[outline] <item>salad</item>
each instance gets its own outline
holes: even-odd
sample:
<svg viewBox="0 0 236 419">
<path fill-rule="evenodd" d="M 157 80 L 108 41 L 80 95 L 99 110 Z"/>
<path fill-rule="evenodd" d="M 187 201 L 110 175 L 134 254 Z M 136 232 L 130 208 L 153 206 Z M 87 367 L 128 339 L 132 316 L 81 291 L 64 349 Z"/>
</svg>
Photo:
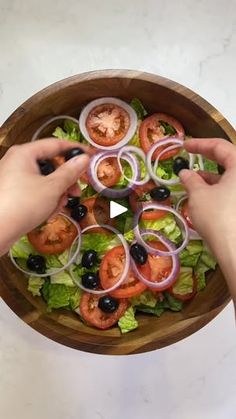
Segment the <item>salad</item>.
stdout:
<svg viewBox="0 0 236 419">
<path fill-rule="evenodd" d="M 74 142 L 75 146 L 63 156 L 58 156 L 49 161 L 39 161 L 39 169 L 43 175 L 49 175 L 66 160 L 82 153 L 80 144 L 88 144 L 92 155 L 87 172 L 82 175 L 78 182 L 81 190 L 81 197 L 68 196 L 68 202 L 62 213 L 40 225 L 13 245 L 9 253 L 12 263 L 28 277 L 28 289 L 35 298 L 43 298 L 49 311 L 62 308 L 73 311 L 81 321 L 92 327 L 105 330 L 118 324 L 122 334 L 138 328 L 139 312 L 160 317 L 166 310 L 180 311 L 195 295 L 206 287 L 206 273 L 216 267 L 216 261 L 201 238 L 195 230 L 189 215 L 187 195 L 178 176 L 179 171 L 186 167 L 195 170 L 201 169 L 217 172 L 217 165 L 199 155 L 189 155 L 182 146 L 189 138 L 180 122 L 165 113 L 149 113 L 139 99 L 135 98 L 129 104 L 117 98 L 99 98 L 86 105 L 81 112 L 78 119 L 68 115 L 61 115 L 51 118 L 36 131 L 31 140 L 39 140 L 47 128 L 54 137 Z M 112 200 L 126 208 L 125 212 L 114 218 L 110 218 L 110 204 Z"/>
</svg>

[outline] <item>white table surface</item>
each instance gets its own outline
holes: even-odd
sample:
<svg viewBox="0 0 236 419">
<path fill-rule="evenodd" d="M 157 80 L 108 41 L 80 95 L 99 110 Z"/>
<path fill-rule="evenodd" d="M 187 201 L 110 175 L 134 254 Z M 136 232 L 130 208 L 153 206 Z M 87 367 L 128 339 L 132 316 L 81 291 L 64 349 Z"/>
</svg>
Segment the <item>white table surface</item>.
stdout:
<svg viewBox="0 0 236 419">
<path fill-rule="evenodd" d="M 225 115 L 232 124 L 236 123 L 235 95 L 236 53 L 236 0 L 177 0 L 173 1 L 147 0 L 85 0 L 40 0 L 0 0 L 0 124 L 25 99 L 52 82 L 80 72 L 102 68 L 125 68 L 146 70 L 171 78 L 193 89 L 208 100 Z M 193 336 L 167 348 L 147 354 L 128 357 L 109 357 L 87 354 L 64 347 L 45 338 L 23 323 L 2 301 L 0 307 L 0 418 L 5 419 L 145 419 L 236 419 L 236 349 L 233 306 L 229 305 L 214 321 Z"/>
</svg>

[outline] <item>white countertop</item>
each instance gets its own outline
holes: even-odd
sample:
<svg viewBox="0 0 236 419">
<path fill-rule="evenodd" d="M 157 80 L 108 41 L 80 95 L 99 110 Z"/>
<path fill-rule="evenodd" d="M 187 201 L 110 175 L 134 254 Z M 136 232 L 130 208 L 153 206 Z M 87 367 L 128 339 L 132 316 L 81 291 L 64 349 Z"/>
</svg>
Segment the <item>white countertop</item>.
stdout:
<svg viewBox="0 0 236 419">
<path fill-rule="evenodd" d="M 146 0 L 85 0 L 40 0 L 0 0 L 0 124 L 25 99 L 52 82 L 80 72 L 102 68 L 125 68 L 146 70 L 171 78 L 191 88 L 204 97 L 223 113 L 232 124 L 236 124 L 235 96 L 236 52 L 236 0 L 178 0 L 174 1 Z M 127 357 L 109 357 L 87 354 L 64 347 L 45 338 L 23 323 L 2 301 L 0 307 L 0 417 L 4 419 L 157 419 L 236 419 L 236 346 L 233 308 L 231 304 L 210 324 L 189 338 L 168 348 L 147 354 Z"/>
</svg>

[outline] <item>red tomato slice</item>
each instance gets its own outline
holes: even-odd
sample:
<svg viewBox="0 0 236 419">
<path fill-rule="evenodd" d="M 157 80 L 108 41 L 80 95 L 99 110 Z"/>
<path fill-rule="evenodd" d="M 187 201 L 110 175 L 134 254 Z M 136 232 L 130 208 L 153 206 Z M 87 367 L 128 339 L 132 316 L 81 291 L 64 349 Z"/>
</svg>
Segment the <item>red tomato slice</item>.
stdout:
<svg viewBox="0 0 236 419">
<path fill-rule="evenodd" d="M 182 216 L 186 219 L 187 223 L 190 228 L 194 229 L 194 227 L 190 218 L 189 214 L 189 210 L 188 201 L 185 201 L 182 207 L 181 212 Z"/>
<path fill-rule="evenodd" d="M 114 220 L 110 218 L 110 213 L 109 202 L 102 198 L 95 197 L 91 197 L 85 199 L 80 202 L 87 207 L 88 211 L 86 215 L 79 223 L 82 229 L 88 226 L 95 224 L 107 224 L 113 226 L 114 224 Z M 89 230 L 89 233 L 102 233 L 109 234 L 111 233 L 107 230 L 99 227 Z"/>
<path fill-rule="evenodd" d="M 171 271 L 172 267 L 172 258 L 169 256 L 160 256 L 149 254 L 148 257 L 148 262 L 150 266 L 151 272 L 150 278 L 147 278 L 151 281 L 156 282 L 161 282 L 166 278 L 167 278 Z M 149 241 L 147 242 L 150 246 L 160 250 L 162 250 L 166 251 L 167 247 L 159 241 L 156 241 L 152 240 L 154 241 Z M 168 288 L 164 285 L 163 288 L 159 290 L 159 292 L 164 290 Z"/>
<path fill-rule="evenodd" d="M 77 230 L 75 226 L 69 220 L 62 216 L 58 215 L 46 223 L 38 227 L 33 230 L 27 235 L 29 241 L 38 252 L 46 254 L 59 254 L 63 252 L 71 246 L 73 242 L 77 235 Z"/>
<path fill-rule="evenodd" d="M 130 117 L 127 111 L 121 107 L 117 105 L 111 103 L 107 103 L 96 106 L 91 110 L 87 118 L 86 123 L 86 127 L 88 131 L 90 138 L 97 144 L 104 146 L 111 146 L 116 144 L 124 138 L 128 131 L 130 126 Z"/>
<path fill-rule="evenodd" d="M 117 159 L 113 157 L 108 157 L 99 163 L 97 171 L 97 175 L 99 180 L 103 185 L 107 187 L 111 187 L 113 186 L 119 181 L 121 174 L 118 164 Z M 89 179 L 87 173 L 84 173 L 80 178 L 81 181 L 85 183 L 89 183 Z"/>
<path fill-rule="evenodd" d="M 150 201 L 139 201 L 143 196 L 144 194 L 148 193 L 155 187 L 156 187 L 155 183 L 153 181 L 149 181 L 149 182 L 142 186 L 138 186 L 134 191 L 129 197 L 129 200 L 131 208 L 134 213 L 146 203 L 154 202 L 156 202 L 151 199 Z M 166 211 L 162 210 L 154 210 L 152 211 L 147 211 L 143 212 L 140 218 L 142 220 L 156 220 L 166 215 Z M 171 206 L 171 200 L 172 199 L 168 198 L 166 200 L 161 202 L 161 204 L 169 206 Z"/>
<path fill-rule="evenodd" d="M 119 279 L 121 275 L 124 268 L 125 260 L 125 254 L 123 246 L 117 246 L 112 249 L 106 253 L 102 260 L 100 267 L 99 274 L 101 285 L 103 289 L 107 289 L 113 286 Z M 134 274 L 130 268 L 127 278 L 120 287 L 111 293 L 109 294 L 117 298 L 129 298 L 138 295 L 144 291 L 147 287 L 140 281 L 134 275 Z M 148 263 L 140 267 L 140 271 L 144 277 L 149 277 L 150 273 L 150 268 Z"/>
<path fill-rule="evenodd" d="M 170 125 L 175 129 L 176 133 L 174 136 L 175 137 L 183 139 L 185 134 L 184 129 L 180 122 L 174 118 L 168 115 L 160 113 L 156 113 L 145 119 L 142 122 L 139 129 L 140 144 L 146 154 L 150 150 L 151 146 L 158 141 L 172 136 L 168 135 L 170 134 L 165 135 L 165 130 L 161 123 L 162 121 Z M 165 160 L 170 158 L 177 154 L 178 154 L 179 149 L 169 151 L 162 156 L 159 160 Z M 153 159 L 154 161 L 159 154 L 159 153 L 167 147 L 163 146 L 157 149 L 153 154 Z"/>
<path fill-rule="evenodd" d="M 176 293 L 176 289 L 178 285 L 178 278 L 174 286 L 169 289 L 168 292 L 174 296 L 176 298 L 182 301 L 187 301 L 191 299 L 196 295 L 197 291 L 197 280 L 195 276 L 193 274 L 193 277 L 192 292 L 185 294 L 181 294 L 177 292 Z"/>
<path fill-rule="evenodd" d="M 111 313 L 104 313 L 98 306 L 99 296 L 88 293 L 84 293 L 81 298 L 80 305 L 80 312 L 82 316 L 86 323 L 99 329 L 107 329 L 116 324 L 123 315 L 128 307 L 128 301 L 120 299 L 118 308 L 115 312 Z"/>
</svg>

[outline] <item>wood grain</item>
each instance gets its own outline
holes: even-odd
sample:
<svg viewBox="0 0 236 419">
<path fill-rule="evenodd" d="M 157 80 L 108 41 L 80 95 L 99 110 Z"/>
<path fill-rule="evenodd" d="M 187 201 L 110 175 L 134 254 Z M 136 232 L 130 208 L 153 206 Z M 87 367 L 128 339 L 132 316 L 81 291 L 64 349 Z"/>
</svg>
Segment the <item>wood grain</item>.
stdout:
<svg viewBox="0 0 236 419">
<path fill-rule="evenodd" d="M 0 157 L 4 154 L 11 145 L 30 141 L 35 130 L 50 117 L 59 114 L 67 114 L 78 117 L 82 107 L 92 99 L 105 96 L 116 96 L 129 102 L 134 97 L 138 97 L 145 105 L 149 112 L 164 112 L 172 115 L 182 122 L 187 133 L 193 136 L 202 137 L 222 137 L 236 144 L 236 134 L 234 129 L 220 113 L 207 102 L 189 89 L 165 78 L 137 71 L 117 70 L 104 70 L 77 75 L 53 84 L 35 95 L 20 106 L 7 120 L 0 129 Z M 140 328 L 127 335 L 121 337 L 117 327 L 107 331 L 101 331 L 85 326 L 76 315 L 65 310 L 58 310 L 48 314 L 45 305 L 41 298 L 34 298 L 27 290 L 27 283 L 25 277 L 13 267 L 8 257 L 4 256 L 0 262 L 0 294 L 3 299 L 19 317 L 36 330 L 48 337 L 67 346 L 89 352 L 115 355 L 140 353 L 157 349 L 171 344 L 190 335 L 208 323 L 223 309 L 230 299 L 229 293 L 222 274 L 219 268 L 208 275 L 208 284 L 205 290 L 198 294 L 194 300 L 187 304 L 182 312 L 177 313 L 167 312 L 159 318 L 146 315 L 139 315 Z M 52 134 L 49 130 L 44 135 Z"/>
</svg>

